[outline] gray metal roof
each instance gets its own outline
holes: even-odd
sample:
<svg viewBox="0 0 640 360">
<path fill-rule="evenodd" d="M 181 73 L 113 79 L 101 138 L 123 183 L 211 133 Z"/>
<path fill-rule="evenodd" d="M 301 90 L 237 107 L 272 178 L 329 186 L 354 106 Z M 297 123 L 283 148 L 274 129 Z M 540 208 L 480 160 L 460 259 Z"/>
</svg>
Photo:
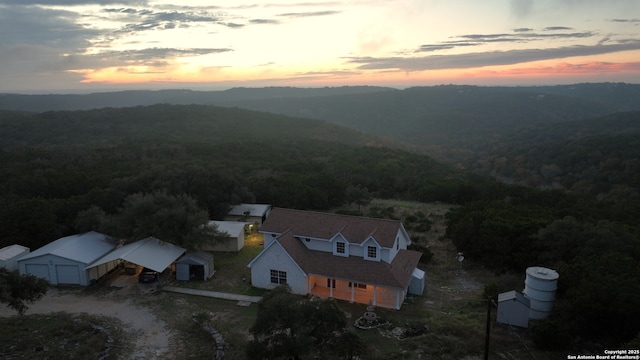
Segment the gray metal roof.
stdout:
<svg viewBox="0 0 640 360">
<path fill-rule="evenodd" d="M 261 217 L 266 214 L 272 206 L 267 204 L 246 204 L 242 203 L 244 204 L 239 204 L 232 207 L 228 214 L 236 216 L 240 216 L 244 215 L 248 211 L 251 216 Z"/>
<path fill-rule="evenodd" d="M 123 260 L 160 272 L 164 271 L 167 267 L 182 255 L 186 249 L 160 240 L 153 237 L 148 238 L 124 245 L 116 249 L 87 266 L 86 269 L 90 268 L 119 259 Z"/>
<path fill-rule="evenodd" d="M 218 231 L 222 232 L 226 232 L 228 234 L 233 237 L 238 237 L 243 232 L 246 225 L 251 223 L 246 222 L 230 221 L 209 221 L 209 224 L 216 224 Z"/>
<path fill-rule="evenodd" d="M 29 248 L 20 245 L 14 244 L 15 245 L 10 245 L 2 248 L 1 250 L 0 248 L 0 261 L 4 261 L 9 260 L 15 258 L 15 257 L 29 252 Z"/>
<path fill-rule="evenodd" d="M 90 263 L 112 250 L 117 246 L 117 242 L 107 235 L 93 231 L 87 233 L 72 235 L 58 239 L 34 251 L 21 257 L 18 261 L 23 261 L 29 259 L 49 254 L 86 264 Z"/>
<path fill-rule="evenodd" d="M 519 302 L 527 306 L 529 306 L 530 301 L 529 300 L 524 294 L 518 291 L 514 290 L 506 292 L 499 294 L 498 295 L 498 301 L 499 303 L 505 301 L 512 301 L 514 300 Z"/>
<path fill-rule="evenodd" d="M 209 253 L 197 252 L 190 252 L 185 255 L 178 260 L 176 263 L 181 264 L 202 265 L 213 262 L 213 255 Z"/>
</svg>

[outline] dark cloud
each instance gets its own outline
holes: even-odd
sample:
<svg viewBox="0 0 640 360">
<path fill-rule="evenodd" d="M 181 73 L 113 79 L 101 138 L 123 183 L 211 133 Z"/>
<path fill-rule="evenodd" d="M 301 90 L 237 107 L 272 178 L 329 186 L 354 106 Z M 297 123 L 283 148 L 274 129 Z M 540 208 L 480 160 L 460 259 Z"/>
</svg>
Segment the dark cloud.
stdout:
<svg viewBox="0 0 640 360">
<path fill-rule="evenodd" d="M 489 43 L 525 43 L 534 41 L 554 39 L 587 38 L 597 35 L 592 32 L 544 32 L 546 33 L 533 32 L 533 29 L 515 29 L 513 33 L 481 34 L 467 34 L 458 36 L 454 38 L 455 40 L 446 41 L 434 44 L 426 44 L 419 47 L 415 52 L 428 52 L 453 49 L 459 47 L 477 46 Z M 571 29 L 564 27 L 558 27 L 556 28 Z"/>
<path fill-rule="evenodd" d="M 19 45 L 29 45 L 55 48 L 62 52 L 76 52 L 85 50 L 90 44 L 87 39 L 100 33 L 96 30 L 88 29 L 76 23 L 79 17 L 78 13 L 60 10 L 43 9 L 38 7 L 4 7 L 0 13 L 0 35 L 0 52 L 7 51 L 8 47 Z"/>
<path fill-rule="evenodd" d="M 253 24 L 279 24 L 280 22 L 281 21 L 269 19 L 251 19 L 249 22 Z"/>
<path fill-rule="evenodd" d="M 564 58 L 576 56 L 583 56 L 603 54 L 631 50 L 640 50 L 640 40 L 608 45 L 580 46 L 575 46 L 546 49 L 533 49 L 487 52 L 450 55 L 435 55 L 420 57 L 386 57 L 382 58 L 366 57 L 355 57 L 347 58 L 348 63 L 359 64 L 358 68 L 364 70 L 373 70 L 394 69 L 406 71 L 415 71 L 449 69 L 458 69 L 498 65 L 509 65 L 533 61 Z"/>
<path fill-rule="evenodd" d="M 573 30 L 573 29 L 569 27 L 559 26 L 554 26 L 550 27 L 546 27 L 542 30 L 547 31 L 556 31 L 569 30 Z"/>
<path fill-rule="evenodd" d="M 135 0 L 131 1 L 127 0 L 0 0 L 0 4 L 25 6 L 32 5 L 61 6 L 93 5 L 106 5 L 121 4 L 130 6 L 133 5 L 145 5 L 147 2 L 143 0 Z"/>
<path fill-rule="evenodd" d="M 324 16 L 333 15 L 341 13 L 340 11 L 317 11 L 315 12 L 308 12 L 290 13 L 286 13 L 280 14 L 277 16 L 286 17 L 293 17 L 291 18 L 300 17 L 309 17 Z"/>
<path fill-rule="evenodd" d="M 640 24 L 640 19 L 613 19 L 610 21 L 615 22 L 629 23 Z"/>
<path fill-rule="evenodd" d="M 245 26 L 244 24 L 240 24 L 231 22 L 218 22 L 218 24 L 231 28 L 241 28 Z"/>
<path fill-rule="evenodd" d="M 232 27 L 235 25 L 224 22 L 224 18 L 218 13 L 213 13 L 206 11 L 201 11 L 197 12 L 191 11 L 185 12 L 173 10 L 171 11 L 153 11 L 146 9 L 120 8 L 122 9 L 113 8 L 102 10 L 111 14 L 122 15 L 119 20 L 127 23 L 115 32 L 117 33 L 131 33 L 152 30 L 159 30 L 172 29 L 178 27 L 188 27 L 194 23 L 214 23 Z"/>
<path fill-rule="evenodd" d="M 171 59 L 179 57 L 196 56 L 233 51 L 232 49 L 226 48 L 190 48 L 186 49 L 172 48 L 147 48 L 147 49 L 116 51 L 112 51 L 104 52 L 90 56 L 113 62 L 119 62 L 119 65 L 152 65 L 156 66 L 160 63 L 164 63 L 167 59 Z"/>
<path fill-rule="evenodd" d="M 517 33 L 520 32 L 529 32 L 534 30 L 530 28 L 515 28 L 517 29 L 512 30 Z"/>
</svg>

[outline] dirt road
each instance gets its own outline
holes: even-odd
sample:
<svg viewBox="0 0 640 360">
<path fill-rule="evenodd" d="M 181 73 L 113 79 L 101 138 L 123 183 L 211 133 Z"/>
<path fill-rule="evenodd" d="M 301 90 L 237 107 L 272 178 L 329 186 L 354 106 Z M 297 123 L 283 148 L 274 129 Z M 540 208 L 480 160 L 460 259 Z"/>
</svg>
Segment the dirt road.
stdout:
<svg viewBox="0 0 640 360">
<path fill-rule="evenodd" d="M 51 288 L 42 299 L 32 304 L 28 304 L 29 308 L 25 314 L 43 314 L 59 312 L 76 313 L 83 313 L 117 318 L 130 327 L 128 331 L 135 340 L 135 348 L 130 355 L 129 359 L 135 360 L 172 358 L 170 348 L 171 332 L 166 328 L 165 323 L 157 319 L 153 313 L 134 304 L 128 296 L 112 296 L 78 295 L 76 291 L 68 291 Z M 14 316 L 17 312 L 5 306 L 0 306 L 0 317 Z"/>
</svg>

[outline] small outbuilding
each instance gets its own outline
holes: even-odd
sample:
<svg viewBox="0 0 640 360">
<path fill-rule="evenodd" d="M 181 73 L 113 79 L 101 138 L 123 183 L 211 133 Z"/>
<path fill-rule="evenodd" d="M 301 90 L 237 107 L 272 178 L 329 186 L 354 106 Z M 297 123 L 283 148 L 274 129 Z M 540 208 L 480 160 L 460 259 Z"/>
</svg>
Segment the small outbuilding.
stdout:
<svg viewBox="0 0 640 360">
<path fill-rule="evenodd" d="M 244 247 L 245 241 L 245 231 L 247 226 L 251 223 L 234 221 L 211 221 L 207 224 L 216 226 L 218 231 L 227 235 L 223 240 L 215 243 L 204 245 L 202 246 L 202 250 L 211 251 L 234 252 L 240 251 Z"/>
<path fill-rule="evenodd" d="M 15 244 L 13 245 L 7 246 L 0 249 L 0 268 L 4 267 L 9 270 L 18 270 L 18 264 L 17 260 L 24 255 L 29 253 L 30 249 L 26 247 L 19 245 Z"/>
<path fill-rule="evenodd" d="M 267 218 L 272 208 L 272 205 L 264 204 L 246 204 L 242 204 L 234 205 L 229 212 L 225 219 L 229 221 L 236 221 L 247 222 L 251 224 L 255 224 L 262 225 Z"/>
<path fill-rule="evenodd" d="M 176 263 L 176 280 L 182 281 L 197 280 L 206 280 L 214 275 L 215 272 L 214 267 L 214 259 L 213 254 L 205 252 L 189 252 L 179 259 Z"/>
<path fill-rule="evenodd" d="M 45 279 L 52 285 L 65 284 L 87 286 L 116 267 L 119 262 L 113 261 L 105 262 L 102 267 L 91 272 L 85 268 L 97 259 L 109 253 L 118 245 L 118 241 L 102 233 L 92 231 L 82 234 L 72 235 L 58 239 L 34 251 L 24 255 L 18 259 L 19 270 L 21 274 L 30 274 Z"/>
<path fill-rule="evenodd" d="M 409 284 L 408 291 L 409 294 L 418 295 L 422 295 L 424 291 L 425 283 L 425 272 L 422 270 L 416 267 L 413 271 L 411 280 Z"/>
<path fill-rule="evenodd" d="M 528 328 L 530 305 L 529 299 L 521 292 L 513 290 L 508 292 L 502 293 L 498 295 L 498 301 L 497 322 L 499 323 L 516 326 L 524 328 Z"/>
</svg>

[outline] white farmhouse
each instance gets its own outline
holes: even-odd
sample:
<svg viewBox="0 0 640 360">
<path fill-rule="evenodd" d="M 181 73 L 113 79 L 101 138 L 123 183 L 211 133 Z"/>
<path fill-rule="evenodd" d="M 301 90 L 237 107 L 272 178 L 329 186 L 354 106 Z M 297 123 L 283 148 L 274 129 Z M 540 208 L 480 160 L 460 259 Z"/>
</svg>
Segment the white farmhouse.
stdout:
<svg viewBox="0 0 640 360">
<path fill-rule="evenodd" d="M 247 265 L 251 270 L 252 285 L 259 288 L 271 289 L 281 284 L 287 284 L 296 294 L 312 294 L 324 298 L 333 298 L 399 310 L 407 294 L 415 288 L 420 296 L 424 287 L 424 273 L 417 268 L 421 253 L 406 248 L 411 242 L 402 222 L 395 220 L 379 219 L 278 208 L 273 208 L 259 231 L 264 234 L 264 249 Z"/>
</svg>

